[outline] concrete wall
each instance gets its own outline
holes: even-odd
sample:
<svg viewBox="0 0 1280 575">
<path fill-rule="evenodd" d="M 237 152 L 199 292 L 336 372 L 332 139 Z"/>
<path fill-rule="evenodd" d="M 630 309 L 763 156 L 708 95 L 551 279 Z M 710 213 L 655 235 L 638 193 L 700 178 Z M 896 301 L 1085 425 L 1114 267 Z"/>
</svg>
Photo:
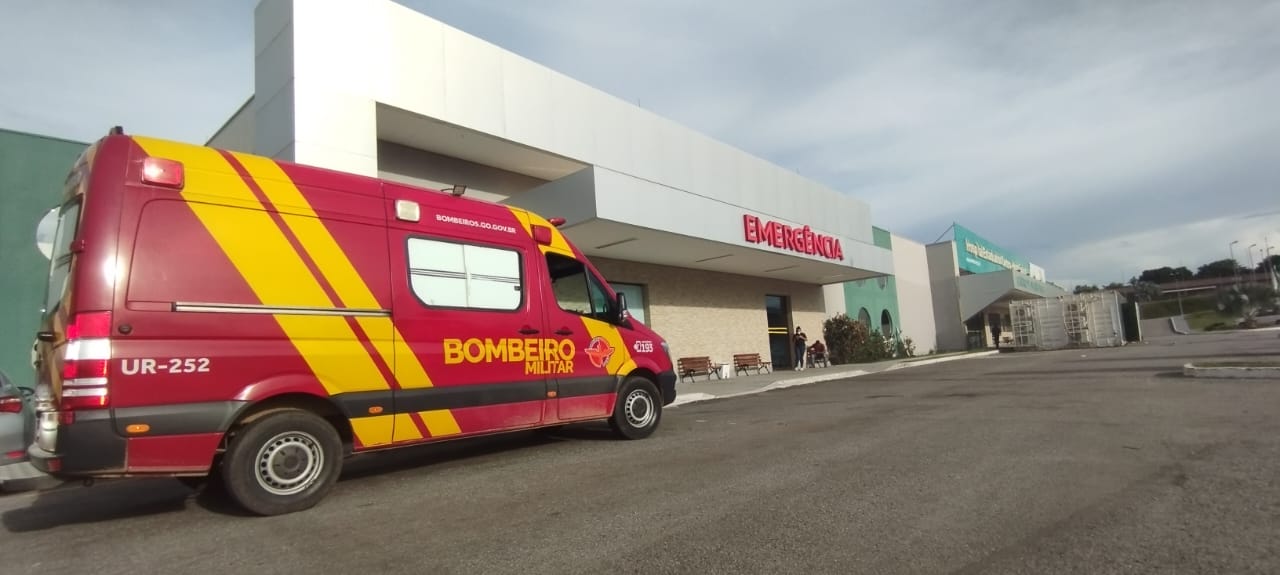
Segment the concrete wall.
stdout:
<svg viewBox="0 0 1280 575">
<path fill-rule="evenodd" d="M 36 228 L 44 215 L 61 200 L 65 178 L 79 155 L 88 144 L 22 133 L 0 130 L 0 271 L 0 319 L 0 367 L 15 384 L 33 386 L 30 352 L 38 326 L 50 263 L 38 250 L 36 244 Z"/>
<path fill-rule="evenodd" d="M 924 245 L 895 235 L 892 239 L 898 310 L 901 317 L 900 326 L 903 335 L 912 339 L 919 355 L 937 349 L 937 331 L 935 325 L 934 304 L 927 251 Z"/>
<path fill-rule="evenodd" d="M 435 189 L 447 188 L 457 184 L 467 185 L 466 196 L 487 201 L 500 202 L 515 194 L 521 193 L 546 183 L 543 180 L 396 144 L 380 140 L 378 144 L 378 177 L 393 181 Z"/>
<path fill-rule="evenodd" d="M 932 296 L 934 321 L 937 337 L 938 351 L 954 351 L 966 349 L 965 329 L 960 316 L 959 297 L 957 281 L 959 272 L 954 242 L 947 241 L 926 246 L 926 255 L 928 264 L 930 288 Z"/>
<path fill-rule="evenodd" d="M 710 356 L 715 361 L 730 363 L 735 353 L 759 353 L 766 358 L 770 356 L 765 305 L 765 295 L 786 295 L 791 297 L 792 326 L 800 326 L 812 338 L 820 338 L 822 321 L 826 316 L 821 286 L 597 258 L 591 259 L 609 281 L 644 285 L 647 297 L 646 308 L 650 326 L 667 339 L 675 356 Z"/>
</svg>

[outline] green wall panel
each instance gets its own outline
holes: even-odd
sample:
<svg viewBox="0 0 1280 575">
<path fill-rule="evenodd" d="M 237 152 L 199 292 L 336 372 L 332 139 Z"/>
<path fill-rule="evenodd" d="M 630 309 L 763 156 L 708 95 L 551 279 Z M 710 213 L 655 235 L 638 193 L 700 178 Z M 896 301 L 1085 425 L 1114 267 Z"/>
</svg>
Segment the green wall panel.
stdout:
<svg viewBox="0 0 1280 575">
<path fill-rule="evenodd" d="M 854 319 L 859 319 L 861 310 L 865 309 L 870 320 L 870 328 L 880 329 L 883 312 L 888 311 L 890 315 L 893 335 L 899 333 L 901 328 L 896 287 L 896 279 L 892 276 L 851 281 L 844 284 L 844 292 L 847 314 Z M 875 246 L 892 250 L 891 234 L 886 230 L 873 227 L 873 241 Z"/>
<path fill-rule="evenodd" d="M 87 144 L 4 130 L 0 130 L 0 271 L 0 351 L 0 367 L 17 385 L 32 386 L 33 375 L 30 366 L 30 350 L 38 324 L 49 263 L 38 250 L 35 241 L 37 224 L 47 211 L 58 203 L 62 193 L 62 185 L 72 165 Z"/>
</svg>

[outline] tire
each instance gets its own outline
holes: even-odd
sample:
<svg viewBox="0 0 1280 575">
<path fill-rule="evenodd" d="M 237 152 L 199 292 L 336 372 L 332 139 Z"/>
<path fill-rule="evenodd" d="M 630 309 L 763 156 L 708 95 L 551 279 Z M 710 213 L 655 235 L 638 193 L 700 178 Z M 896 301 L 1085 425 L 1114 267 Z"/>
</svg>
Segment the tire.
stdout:
<svg viewBox="0 0 1280 575">
<path fill-rule="evenodd" d="M 611 428 L 622 438 L 631 440 L 647 438 L 656 430 L 661 420 L 663 400 L 654 383 L 642 377 L 634 376 L 626 379 L 618 392 L 613 415 L 609 421 Z"/>
<path fill-rule="evenodd" d="M 303 410 L 290 409 L 274 412 L 253 420 L 237 431 L 224 456 L 222 467 L 223 486 L 232 499 L 247 511 L 264 516 L 287 514 L 311 508 L 324 498 L 335 484 L 341 470 L 343 453 L 341 439 L 332 425 L 321 417 Z"/>
</svg>

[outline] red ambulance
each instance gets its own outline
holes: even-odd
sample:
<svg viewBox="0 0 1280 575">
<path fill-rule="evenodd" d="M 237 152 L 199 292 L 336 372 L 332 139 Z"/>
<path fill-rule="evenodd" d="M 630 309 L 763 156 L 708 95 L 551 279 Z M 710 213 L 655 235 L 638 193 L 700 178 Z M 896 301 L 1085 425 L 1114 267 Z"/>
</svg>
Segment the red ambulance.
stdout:
<svg viewBox="0 0 1280 575">
<path fill-rule="evenodd" d="M 469 199 L 454 191 L 436 191 L 222 150 L 124 134 L 119 128 L 86 149 L 68 176 L 54 244 L 43 324 L 37 336 L 38 430 L 28 453 L 38 468 L 60 479 L 143 476 L 214 477 L 243 508 L 268 516 L 312 507 L 333 487 L 345 457 L 358 452 L 592 420 L 606 420 L 622 438 L 637 439 L 652 435 L 675 394 L 676 374 L 664 339 L 628 315 L 625 301 L 551 221 L 519 208 Z"/>
</svg>

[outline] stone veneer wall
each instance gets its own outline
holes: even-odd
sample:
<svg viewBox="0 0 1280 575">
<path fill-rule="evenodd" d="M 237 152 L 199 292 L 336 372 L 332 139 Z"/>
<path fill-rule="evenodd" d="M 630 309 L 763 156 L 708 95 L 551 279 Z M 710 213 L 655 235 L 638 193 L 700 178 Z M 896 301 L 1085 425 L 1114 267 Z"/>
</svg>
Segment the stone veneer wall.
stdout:
<svg viewBox="0 0 1280 575">
<path fill-rule="evenodd" d="M 687 356 L 710 356 L 713 361 L 731 363 L 734 353 L 759 353 L 768 361 L 769 349 L 765 304 L 766 295 L 790 295 L 792 311 L 792 326 L 798 325 L 808 334 L 810 342 L 821 337 L 822 322 L 825 317 L 823 287 L 818 285 L 599 258 L 591 259 L 608 281 L 644 285 L 649 325 L 668 341 L 676 358 Z"/>
</svg>

